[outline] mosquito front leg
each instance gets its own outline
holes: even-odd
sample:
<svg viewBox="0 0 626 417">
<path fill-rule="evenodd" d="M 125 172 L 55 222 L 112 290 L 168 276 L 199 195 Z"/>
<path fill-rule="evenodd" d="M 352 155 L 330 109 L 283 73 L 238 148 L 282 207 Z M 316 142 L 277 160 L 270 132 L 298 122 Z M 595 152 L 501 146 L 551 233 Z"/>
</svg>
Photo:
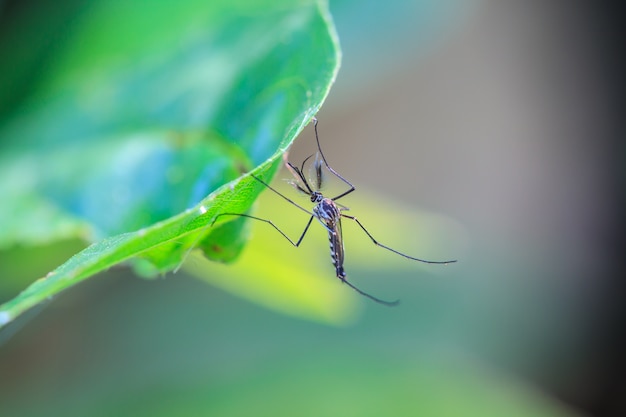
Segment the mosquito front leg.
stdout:
<svg viewBox="0 0 626 417">
<path fill-rule="evenodd" d="M 272 187 L 267 183 L 258 177 L 252 174 L 251 175 L 254 179 L 258 181 L 270 190 L 282 198 L 296 207 L 310 215 L 314 215 L 310 211 L 295 202 L 291 199 L 287 197 Z"/>
<path fill-rule="evenodd" d="M 270 220 L 261 218 L 246 214 L 236 213 L 222 213 L 216 216 L 211 224 L 212 227 L 218 218 L 222 216 L 237 216 L 244 217 L 260 221 L 268 224 L 276 230 L 291 243 L 294 247 L 298 247 L 306 234 L 313 220 L 314 216 L 311 216 L 304 230 L 298 240 L 296 241 L 293 240 L 288 236 Z"/>
<path fill-rule="evenodd" d="M 350 189 L 340 194 L 331 200 L 336 200 L 341 198 L 355 191 L 355 186 L 342 176 L 329 165 L 321 149 L 318 133 L 317 126 L 318 122 L 315 116 L 313 119 L 316 140 L 318 147 L 319 152 L 326 167 L 329 171 L 346 184 L 350 187 Z"/>
<path fill-rule="evenodd" d="M 431 261 L 413 257 L 400 252 L 377 241 L 356 217 L 348 215 L 342 213 L 341 216 L 348 219 L 355 221 L 360 227 L 364 231 L 374 244 L 406 258 L 424 263 L 433 264 L 447 264 L 457 262 L 456 260 L 440 261 Z"/>
</svg>

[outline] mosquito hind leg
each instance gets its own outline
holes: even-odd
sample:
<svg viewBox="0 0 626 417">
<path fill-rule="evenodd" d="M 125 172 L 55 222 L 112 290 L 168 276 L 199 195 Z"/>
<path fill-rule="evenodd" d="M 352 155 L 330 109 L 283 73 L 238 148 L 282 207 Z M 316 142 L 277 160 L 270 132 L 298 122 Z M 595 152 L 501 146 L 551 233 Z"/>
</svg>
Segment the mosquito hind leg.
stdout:
<svg viewBox="0 0 626 417">
<path fill-rule="evenodd" d="M 352 284 L 346 279 L 344 274 L 344 276 L 337 276 L 343 283 L 347 285 L 361 295 L 366 297 L 380 304 L 391 307 L 399 305 L 399 300 L 389 301 L 383 300 L 369 294 L 361 290 L 357 287 Z"/>
<path fill-rule="evenodd" d="M 375 245 L 381 247 L 399 255 L 405 258 L 417 261 L 424 263 L 433 264 L 446 264 L 458 262 L 456 260 L 438 261 L 432 261 L 418 258 L 407 255 L 383 244 L 377 241 L 363 225 L 356 217 L 348 215 L 342 213 L 341 216 L 348 219 L 355 221 L 361 229 L 362 229 Z"/>
</svg>

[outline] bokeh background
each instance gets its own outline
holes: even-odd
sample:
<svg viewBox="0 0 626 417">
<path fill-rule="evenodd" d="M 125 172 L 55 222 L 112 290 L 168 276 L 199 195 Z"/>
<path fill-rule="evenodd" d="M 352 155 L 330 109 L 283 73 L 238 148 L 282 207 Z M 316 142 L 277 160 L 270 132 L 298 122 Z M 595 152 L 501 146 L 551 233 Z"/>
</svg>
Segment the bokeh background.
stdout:
<svg viewBox="0 0 626 417">
<path fill-rule="evenodd" d="M 354 257 L 347 267 L 359 284 L 377 295 L 401 294 L 402 306 L 391 310 L 363 300 L 362 313 L 349 324 L 337 327 L 278 314 L 181 274 L 156 281 L 137 280 L 128 269 L 117 268 L 64 294 L 3 334 L 0 349 L 0 415 L 106 416 L 111 415 L 325 415 L 524 416 L 626 416 L 626 370 L 620 336 L 624 328 L 621 271 L 624 148 L 619 136 L 617 92 L 621 90 L 621 63 L 615 56 L 619 35 L 615 12 L 607 2 L 561 1 L 440 1 L 391 2 L 331 0 L 330 6 L 342 44 L 343 63 L 339 78 L 318 118 L 325 151 L 332 164 L 371 198 L 400 206 L 437 213 L 460 226 L 448 236 L 450 255 L 460 262 L 446 270 L 363 266 Z M 64 246 L 11 252 L 11 256 L 38 260 L 37 267 L 47 271 L 75 247 L 69 242 Z M 277 256 L 304 257 L 328 251 L 323 233 L 317 233 L 297 252 L 278 237 L 266 244 L 275 246 Z M 378 218 L 368 215 L 368 227 L 386 234 L 390 246 L 395 235 L 420 234 L 409 226 L 394 231 L 385 229 L 392 212 Z M 310 153 L 310 129 L 290 153 L 295 161 Z M 319 269 L 333 278 L 328 259 Z M 346 239 L 367 239 L 353 232 Z M 357 215 L 360 207 L 347 203 Z"/>
</svg>

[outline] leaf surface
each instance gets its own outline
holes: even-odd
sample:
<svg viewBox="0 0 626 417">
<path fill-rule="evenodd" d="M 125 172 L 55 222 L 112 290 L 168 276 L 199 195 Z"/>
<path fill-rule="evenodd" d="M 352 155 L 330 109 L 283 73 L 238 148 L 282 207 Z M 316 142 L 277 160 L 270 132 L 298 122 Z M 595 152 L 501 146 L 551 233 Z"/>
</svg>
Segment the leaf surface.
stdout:
<svg viewBox="0 0 626 417">
<path fill-rule="evenodd" d="M 0 208 L 0 247 L 48 242 L 78 236 L 96 242 L 0 307 L 0 326 L 7 323 L 37 303 L 112 266 L 134 258 L 137 270 L 148 276 L 177 268 L 192 248 L 200 245 L 209 257 L 223 261 L 233 260 L 244 245 L 246 228 L 236 222 L 207 227 L 220 212 L 246 213 L 264 187 L 247 173 L 251 172 L 269 182 L 280 163 L 280 157 L 322 104 L 337 74 L 340 54 L 337 39 L 324 2 L 261 1 L 257 3 L 224 1 L 153 2 L 148 14 L 141 2 L 97 2 L 81 15 L 72 32 L 38 82 L 30 97 L 1 121 L 0 196 L 4 204 Z"/>
</svg>

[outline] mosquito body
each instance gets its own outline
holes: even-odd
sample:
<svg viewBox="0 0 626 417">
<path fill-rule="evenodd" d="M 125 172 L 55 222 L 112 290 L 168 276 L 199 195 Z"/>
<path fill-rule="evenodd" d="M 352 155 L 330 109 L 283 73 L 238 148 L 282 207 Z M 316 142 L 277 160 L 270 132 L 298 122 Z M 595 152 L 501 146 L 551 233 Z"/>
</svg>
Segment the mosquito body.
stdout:
<svg viewBox="0 0 626 417">
<path fill-rule="evenodd" d="M 236 213 L 220 213 L 213 221 L 213 225 L 219 216 L 228 215 L 241 216 L 261 221 L 269 224 L 291 243 L 295 247 L 299 246 L 307 232 L 313 220 L 317 219 L 328 232 L 332 262 L 336 273 L 336 277 L 360 294 L 378 303 L 389 306 L 397 305 L 400 300 L 386 301 L 373 296 L 359 289 L 347 280 L 344 268 L 344 260 L 345 256 L 342 229 L 342 218 L 352 220 L 362 229 L 375 245 L 381 247 L 408 259 L 425 263 L 436 264 L 447 264 L 456 262 L 456 260 L 442 261 L 431 261 L 413 257 L 400 252 L 377 241 L 357 218 L 343 213 L 348 208 L 335 201 L 351 193 L 356 189 L 352 184 L 333 169 L 327 162 L 320 145 L 317 129 L 317 119 L 313 118 L 316 139 L 318 151 L 313 167 L 314 176 L 313 180 L 308 180 L 304 174 L 305 165 L 312 155 L 306 158 L 298 168 L 285 158 L 285 165 L 295 178 L 289 183 L 300 192 L 309 195 L 311 203 L 315 204 L 311 211 L 290 199 L 256 176 L 252 175 L 256 180 L 291 204 L 310 215 L 308 222 L 298 240 L 294 241 L 275 225 L 272 221 L 246 214 Z M 332 198 L 325 197 L 320 190 L 323 183 L 323 177 L 322 170 L 323 166 L 337 178 L 349 186 L 348 190 Z"/>
<path fill-rule="evenodd" d="M 344 258 L 344 249 L 341 222 L 341 209 L 331 198 L 324 198 L 314 207 L 313 212 L 316 218 L 324 225 L 328 232 L 330 244 L 332 262 L 336 270 L 336 274 L 339 279 L 345 280 L 346 275 L 343 268 Z"/>
</svg>

